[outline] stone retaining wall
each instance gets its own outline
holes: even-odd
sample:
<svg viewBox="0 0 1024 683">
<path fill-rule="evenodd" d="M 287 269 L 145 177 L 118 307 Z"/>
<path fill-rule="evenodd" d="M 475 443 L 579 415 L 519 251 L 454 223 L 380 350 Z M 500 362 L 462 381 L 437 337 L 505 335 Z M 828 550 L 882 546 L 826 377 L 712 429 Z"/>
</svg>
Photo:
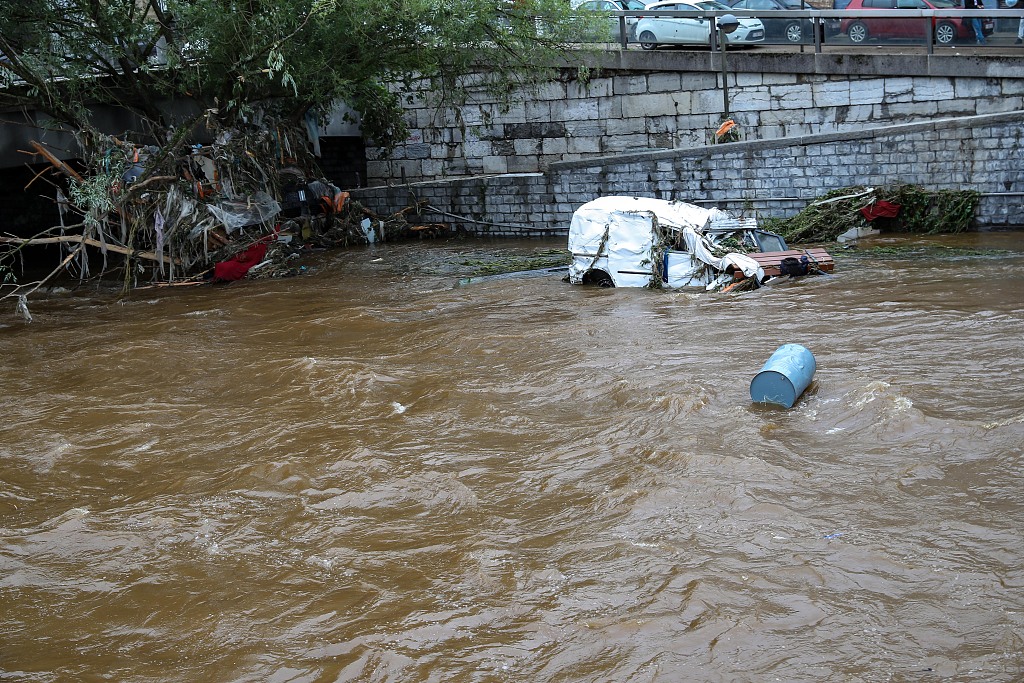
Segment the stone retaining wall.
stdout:
<svg viewBox="0 0 1024 683">
<path fill-rule="evenodd" d="M 723 95 L 720 85 L 720 53 L 675 51 L 650 53 L 628 50 L 595 54 L 583 59 L 592 76 L 585 82 L 578 80 L 576 69 L 564 69 L 561 78 L 532 93 L 524 93 L 519 102 L 506 112 L 481 92 L 456 114 L 437 112 L 428 90 L 406 106 L 412 136 L 387 159 L 381 159 L 381 149 L 367 148 L 366 184 L 506 173 L 542 172 L 559 162 L 640 151 L 694 149 L 710 143 L 723 115 Z M 1024 110 L 1024 59 L 957 55 L 884 55 L 773 53 L 729 53 L 728 58 L 730 108 L 743 140 L 764 140 L 830 133 L 845 133 L 888 124 Z"/>
<path fill-rule="evenodd" d="M 924 122 L 859 128 L 853 131 L 724 144 L 690 149 L 655 151 L 550 163 L 545 172 L 474 177 L 353 190 L 353 197 L 383 215 L 423 200 L 434 208 L 421 214 L 422 222 L 443 222 L 470 234 L 516 237 L 566 233 L 573 210 L 595 197 L 614 194 L 647 196 L 715 205 L 743 215 L 789 216 L 804 208 L 811 199 L 831 190 L 856 185 L 874 186 L 904 182 L 932 189 L 974 189 L 984 194 L 977 216 L 977 228 L 986 229 L 1024 225 L 1024 115 L 1024 111 L 950 118 Z"/>
</svg>

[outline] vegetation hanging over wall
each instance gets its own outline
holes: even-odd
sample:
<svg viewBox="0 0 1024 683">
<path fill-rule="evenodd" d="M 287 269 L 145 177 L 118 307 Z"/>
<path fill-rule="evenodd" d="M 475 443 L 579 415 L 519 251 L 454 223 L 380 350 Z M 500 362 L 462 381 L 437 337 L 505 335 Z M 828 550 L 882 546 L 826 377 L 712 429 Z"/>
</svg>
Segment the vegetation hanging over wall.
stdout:
<svg viewBox="0 0 1024 683">
<path fill-rule="evenodd" d="M 851 229 L 861 227 L 872 227 L 887 232 L 930 234 L 963 232 L 969 228 L 981 195 L 973 190 L 943 190 L 931 192 L 917 185 L 899 184 L 873 188 L 856 186 L 838 189 L 822 195 L 797 214 L 788 218 L 767 219 L 764 227 L 780 234 L 791 244 L 835 241 L 838 236 Z"/>
</svg>

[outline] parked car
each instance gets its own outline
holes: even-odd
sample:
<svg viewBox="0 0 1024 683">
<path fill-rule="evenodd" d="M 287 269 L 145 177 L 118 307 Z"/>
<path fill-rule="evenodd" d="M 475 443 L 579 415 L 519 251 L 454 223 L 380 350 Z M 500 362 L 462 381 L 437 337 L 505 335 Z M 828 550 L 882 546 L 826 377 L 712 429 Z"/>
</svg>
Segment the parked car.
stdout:
<svg viewBox="0 0 1024 683">
<path fill-rule="evenodd" d="M 813 42 L 812 21 L 808 18 L 798 18 L 769 17 L 760 19 L 765 27 L 767 37 L 783 40 L 789 43 Z M 734 9 L 754 11 L 760 10 L 785 11 L 801 8 L 798 0 L 795 6 L 782 0 L 732 0 L 728 3 Z"/>
<path fill-rule="evenodd" d="M 851 42 L 859 44 L 871 39 L 924 39 L 926 26 L 923 19 L 884 17 L 877 18 L 863 17 L 852 17 L 841 20 L 840 31 L 848 36 Z M 910 9 L 956 9 L 962 7 L 961 0 L 850 0 L 844 10 L 852 12 L 879 10 Z M 974 41 L 975 37 L 972 27 L 964 25 L 960 19 L 949 17 L 932 18 L 935 43 L 942 45 L 948 45 L 958 40 Z M 982 19 L 983 30 L 987 36 L 994 30 L 994 22 L 990 19 Z"/>
<path fill-rule="evenodd" d="M 586 0 L 576 5 L 574 9 L 603 13 L 622 11 L 641 10 L 645 9 L 645 4 L 639 0 Z M 625 20 L 627 31 L 627 41 L 636 41 L 636 25 L 639 17 L 627 16 Z M 619 17 L 610 15 L 609 20 L 610 36 L 617 42 L 621 41 Z"/>
<path fill-rule="evenodd" d="M 710 18 L 696 18 L 643 16 L 638 22 L 636 28 L 637 39 L 644 50 L 652 50 L 663 44 L 683 44 L 710 45 Z M 738 17 L 739 25 L 733 33 L 727 35 L 728 45 L 751 45 L 763 42 L 765 37 L 764 24 L 756 18 Z M 715 0 L 693 0 L 689 1 L 669 0 L 646 5 L 648 11 L 662 10 L 671 11 L 727 11 L 731 8 Z"/>
</svg>

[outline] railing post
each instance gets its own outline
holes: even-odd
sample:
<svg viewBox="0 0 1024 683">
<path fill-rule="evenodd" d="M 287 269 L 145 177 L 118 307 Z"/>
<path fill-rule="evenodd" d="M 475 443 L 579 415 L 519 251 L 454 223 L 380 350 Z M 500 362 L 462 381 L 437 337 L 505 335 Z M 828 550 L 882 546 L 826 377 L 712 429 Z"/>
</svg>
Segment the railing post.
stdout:
<svg viewBox="0 0 1024 683">
<path fill-rule="evenodd" d="M 934 54 L 934 30 L 935 26 L 933 17 L 929 16 L 926 20 L 927 27 L 926 28 L 925 35 L 927 43 L 927 54 L 930 55 Z"/>
</svg>

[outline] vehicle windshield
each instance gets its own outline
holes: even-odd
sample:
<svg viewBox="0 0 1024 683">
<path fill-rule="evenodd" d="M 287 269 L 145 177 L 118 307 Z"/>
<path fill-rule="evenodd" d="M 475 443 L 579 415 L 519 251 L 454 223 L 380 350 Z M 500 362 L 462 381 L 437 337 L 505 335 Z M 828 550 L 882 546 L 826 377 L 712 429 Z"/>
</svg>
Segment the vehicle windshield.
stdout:
<svg viewBox="0 0 1024 683">
<path fill-rule="evenodd" d="M 722 3 L 712 0 L 704 0 L 706 1 L 694 3 L 696 7 L 705 10 L 713 11 L 718 10 L 729 10 L 731 8 Z"/>
</svg>

